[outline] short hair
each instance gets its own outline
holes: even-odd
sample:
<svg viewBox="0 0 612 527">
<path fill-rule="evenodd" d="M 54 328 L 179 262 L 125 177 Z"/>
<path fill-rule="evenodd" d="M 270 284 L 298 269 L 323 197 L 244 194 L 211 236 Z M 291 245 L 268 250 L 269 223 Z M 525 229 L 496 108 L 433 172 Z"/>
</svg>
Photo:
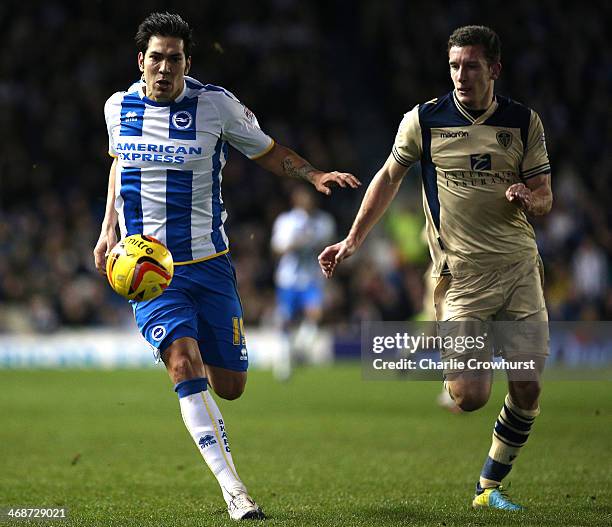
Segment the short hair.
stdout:
<svg viewBox="0 0 612 527">
<path fill-rule="evenodd" d="M 174 37 L 182 39 L 185 56 L 188 57 L 191 55 L 191 49 L 195 46 L 192 31 L 189 25 L 180 15 L 167 12 L 163 13 L 155 12 L 148 15 L 139 26 L 135 38 L 136 43 L 138 50 L 145 54 L 151 37 L 156 36 Z"/>
<path fill-rule="evenodd" d="M 497 33 L 488 27 L 479 25 L 470 25 L 456 28 L 449 38 L 448 42 L 447 53 L 453 47 L 475 46 L 477 45 L 482 46 L 486 60 L 490 64 L 499 62 L 501 58 L 501 42 Z"/>
</svg>

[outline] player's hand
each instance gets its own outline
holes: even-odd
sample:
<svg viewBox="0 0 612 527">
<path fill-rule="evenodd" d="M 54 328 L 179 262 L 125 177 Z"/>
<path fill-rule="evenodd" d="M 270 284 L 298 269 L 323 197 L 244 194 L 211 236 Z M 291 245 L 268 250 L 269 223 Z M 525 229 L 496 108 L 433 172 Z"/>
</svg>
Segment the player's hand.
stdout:
<svg viewBox="0 0 612 527">
<path fill-rule="evenodd" d="M 106 258 L 117 242 L 117 236 L 114 228 L 103 228 L 99 238 L 93 251 L 95 266 L 98 272 L 102 275 L 106 276 Z"/>
<path fill-rule="evenodd" d="M 316 189 L 323 194 L 330 195 L 333 187 L 338 186 L 343 188 L 347 187 L 354 188 L 361 186 L 361 182 L 356 177 L 349 173 L 333 171 L 334 172 L 318 172 L 312 175 L 312 182 Z"/>
<path fill-rule="evenodd" d="M 524 183 L 517 183 L 510 186 L 506 191 L 506 198 L 511 202 L 516 204 L 524 210 L 528 212 L 530 211 L 532 204 L 532 193 L 530 189 L 526 187 Z"/>
<path fill-rule="evenodd" d="M 318 257 L 318 261 L 321 269 L 326 278 L 331 278 L 335 269 L 338 264 L 350 256 L 356 251 L 357 247 L 346 239 L 342 240 L 342 241 L 327 247 L 322 251 Z"/>
</svg>

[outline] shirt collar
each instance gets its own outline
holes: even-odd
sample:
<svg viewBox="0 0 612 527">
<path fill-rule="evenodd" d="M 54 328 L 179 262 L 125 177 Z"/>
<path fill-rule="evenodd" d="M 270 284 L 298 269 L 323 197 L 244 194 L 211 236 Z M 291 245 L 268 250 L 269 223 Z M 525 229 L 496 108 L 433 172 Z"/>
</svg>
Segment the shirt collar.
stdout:
<svg viewBox="0 0 612 527">
<path fill-rule="evenodd" d="M 472 124 L 483 124 L 496 110 L 498 106 L 497 100 L 495 94 L 491 103 L 484 113 L 476 118 L 472 116 L 468 110 L 457 98 L 455 90 L 453 90 L 453 100 L 456 107 L 459 112 Z"/>
</svg>

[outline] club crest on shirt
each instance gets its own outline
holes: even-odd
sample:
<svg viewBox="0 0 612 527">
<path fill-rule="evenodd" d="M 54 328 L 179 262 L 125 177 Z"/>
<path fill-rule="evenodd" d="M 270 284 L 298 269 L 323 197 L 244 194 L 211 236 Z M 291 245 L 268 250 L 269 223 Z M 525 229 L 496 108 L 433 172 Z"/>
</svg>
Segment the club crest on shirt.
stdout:
<svg viewBox="0 0 612 527">
<path fill-rule="evenodd" d="M 190 128 L 192 123 L 193 119 L 192 115 L 187 111 L 181 110 L 183 111 L 176 112 L 172 117 L 172 123 L 174 127 L 181 130 Z"/>
<path fill-rule="evenodd" d="M 255 121 L 255 117 L 253 113 L 250 109 L 245 106 L 244 107 L 244 113 L 247 119 L 252 123 Z"/>
<path fill-rule="evenodd" d="M 511 133 L 507 131 L 497 131 L 496 137 L 497 141 L 504 149 L 508 149 L 512 143 L 513 137 Z"/>
</svg>

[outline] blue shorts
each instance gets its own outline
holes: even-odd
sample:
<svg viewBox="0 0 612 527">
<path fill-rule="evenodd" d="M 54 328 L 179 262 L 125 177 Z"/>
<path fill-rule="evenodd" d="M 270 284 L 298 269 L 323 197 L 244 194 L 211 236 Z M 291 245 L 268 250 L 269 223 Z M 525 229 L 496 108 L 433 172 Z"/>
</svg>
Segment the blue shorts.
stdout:
<svg viewBox="0 0 612 527">
<path fill-rule="evenodd" d="M 305 289 L 283 288 L 277 288 L 277 304 L 280 315 L 283 321 L 291 321 L 302 315 L 305 309 L 321 308 L 323 301 L 323 291 L 321 286 L 316 283 L 311 283 Z"/>
<path fill-rule="evenodd" d="M 158 359 L 166 348 L 175 340 L 182 337 L 191 337 L 197 341 L 203 361 L 207 364 L 236 371 L 246 371 L 248 367 L 248 357 L 243 327 L 243 313 L 237 289 L 235 270 L 228 254 L 224 254 L 211 259 L 197 263 L 175 266 L 173 279 L 170 285 L 161 296 L 149 301 L 132 303 L 135 319 L 141 334 L 154 349 Z"/>
</svg>

